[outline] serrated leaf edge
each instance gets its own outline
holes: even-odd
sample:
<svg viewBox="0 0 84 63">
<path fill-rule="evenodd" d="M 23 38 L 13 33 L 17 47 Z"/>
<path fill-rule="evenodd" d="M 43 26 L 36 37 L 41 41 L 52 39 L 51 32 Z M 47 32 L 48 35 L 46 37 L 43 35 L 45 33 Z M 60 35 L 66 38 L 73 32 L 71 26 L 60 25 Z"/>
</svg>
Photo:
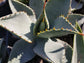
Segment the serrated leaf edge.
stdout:
<svg viewBox="0 0 84 63">
<path fill-rule="evenodd" d="M 23 10 L 22 12 L 18 12 L 5 16 L 0 18 L 0 20 L 4 20 L 12 17 L 13 16 L 15 16 L 17 14 L 25 13 Z M 21 36 L 18 36 L 18 34 L 11 30 L 7 29 L 8 28 L 2 25 L 0 25 L 0 27 L 4 28 L 10 32 L 11 32 L 19 37 L 29 43 L 32 43 L 32 41 L 29 41 L 25 39 Z M 26 14 L 27 14 L 27 13 L 26 12 Z"/>
</svg>

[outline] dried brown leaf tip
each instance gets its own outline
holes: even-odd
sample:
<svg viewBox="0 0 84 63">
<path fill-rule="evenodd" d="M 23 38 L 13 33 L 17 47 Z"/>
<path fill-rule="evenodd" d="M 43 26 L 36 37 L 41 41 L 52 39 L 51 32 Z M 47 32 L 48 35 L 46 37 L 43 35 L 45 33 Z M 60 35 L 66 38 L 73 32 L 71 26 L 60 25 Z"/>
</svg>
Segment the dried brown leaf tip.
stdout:
<svg viewBox="0 0 84 63">
<path fill-rule="evenodd" d="M 84 36 L 84 34 L 82 33 L 80 33 L 78 34 Z"/>
<path fill-rule="evenodd" d="M 43 8 L 44 11 L 46 4 L 47 0 L 45 0 Z"/>
</svg>

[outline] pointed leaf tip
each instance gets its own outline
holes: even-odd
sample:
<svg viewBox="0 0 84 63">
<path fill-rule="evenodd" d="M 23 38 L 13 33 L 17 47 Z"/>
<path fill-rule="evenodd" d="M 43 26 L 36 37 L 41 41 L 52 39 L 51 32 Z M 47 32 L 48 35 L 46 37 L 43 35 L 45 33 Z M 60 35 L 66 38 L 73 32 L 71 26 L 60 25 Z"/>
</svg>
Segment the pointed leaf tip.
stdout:
<svg viewBox="0 0 84 63">
<path fill-rule="evenodd" d="M 43 8 L 44 11 L 46 4 L 46 0 L 45 0 Z"/>
<path fill-rule="evenodd" d="M 78 34 L 84 36 L 84 34 L 82 33 L 80 33 Z"/>
</svg>

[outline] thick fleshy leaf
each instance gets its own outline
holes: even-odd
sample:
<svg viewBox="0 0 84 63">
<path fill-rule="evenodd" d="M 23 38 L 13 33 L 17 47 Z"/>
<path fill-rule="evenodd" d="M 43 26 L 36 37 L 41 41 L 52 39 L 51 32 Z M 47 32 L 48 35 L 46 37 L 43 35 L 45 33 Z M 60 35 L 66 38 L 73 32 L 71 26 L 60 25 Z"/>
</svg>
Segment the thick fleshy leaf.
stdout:
<svg viewBox="0 0 84 63">
<path fill-rule="evenodd" d="M 74 34 L 80 32 L 69 22 L 70 21 L 65 18 L 66 17 L 61 16 L 57 18 L 53 23 L 53 25 L 50 30 L 43 31 L 39 32 L 37 36 L 45 38 L 54 37 L 66 35 L 70 34 Z"/>
<path fill-rule="evenodd" d="M 33 21 L 35 22 L 36 20 L 34 11 L 28 6 L 18 1 L 12 0 L 8 0 L 9 2 L 9 3 L 12 13 L 17 13 L 15 12 L 23 11 L 27 13 L 32 20 Z"/>
<path fill-rule="evenodd" d="M 80 35 L 75 35 L 74 38 L 74 43 L 73 52 L 72 63 L 83 63 L 84 61 L 84 37 Z M 77 29 L 81 32 L 79 33 L 82 33 L 82 31 L 80 27 L 79 28 L 78 24 L 76 24 Z"/>
<path fill-rule="evenodd" d="M 54 27 L 57 29 L 61 29 L 62 28 L 67 29 L 71 29 L 73 31 L 77 31 L 76 28 L 72 25 L 73 24 L 68 21 L 70 20 L 66 20 L 68 19 L 63 16 L 58 17 L 55 21 L 54 21 L 52 26 L 51 29 Z"/>
<path fill-rule="evenodd" d="M 36 34 L 41 31 L 45 31 L 45 29 L 49 29 L 49 24 L 44 10 L 40 17 L 37 21 L 34 27 L 33 31 L 34 35 L 38 35 Z"/>
<path fill-rule="evenodd" d="M 70 34 L 79 34 L 79 32 L 77 32 L 67 29 L 49 29 L 51 30 L 42 31 L 36 35 L 39 37 L 45 38 L 56 37 L 64 36 Z"/>
<path fill-rule="evenodd" d="M 64 63 L 68 62 L 68 59 L 66 58 L 66 54 L 68 51 L 67 50 L 68 44 L 65 43 L 65 42 L 58 39 L 55 41 L 50 40 L 52 39 L 47 40 L 49 39 L 38 39 L 36 40 L 37 44 L 34 49 L 34 52 L 38 55 L 50 62 L 57 63 Z M 70 51 L 71 53 L 70 54 L 73 52 L 71 51 Z M 72 49 L 68 49 L 70 50 Z M 66 51 L 66 52 L 65 53 L 65 51 Z"/>
<path fill-rule="evenodd" d="M 61 15 L 64 15 L 66 17 L 69 11 L 70 7 L 70 0 L 49 0 L 46 5 L 45 9 L 46 13 L 47 16 L 49 21 L 50 27 L 52 26 L 54 21 L 55 21 L 55 19 Z"/>
<path fill-rule="evenodd" d="M 35 43 L 28 43 L 21 39 L 22 40 L 18 40 L 14 45 L 12 50 L 10 54 L 8 63 L 24 63 L 32 59 L 35 55 L 34 51 L 33 53 L 33 48 L 35 45 Z"/>
<path fill-rule="evenodd" d="M 38 18 L 42 12 L 43 10 L 44 1 L 42 0 L 31 0 L 29 1 L 29 5 L 35 12 L 37 20 Z"/>
<path fill-rule="evenodd" d="M 33 33 L 33 29 L 34 23 L 33 25 L 32 21 L 26 13 L 22 12 L 16 12 L 18 13 L 11 14 L 7 16 L 1 18 L 0 21 L 0 26 L 4 28 L 18 36 L 23 39 L 29 42 L 31 42 L 33 39 L 34 38 Z"/>
<path fill-rule="evenodd" d="M 80 25 L 84 23 L 84 15 L 78 14 L 69 14 L 67 18 L 72 24 L 72 25 L 76 25 L 75 24 L 77 21 L 79 25 Z"/>
<path fill-rule="evenodd" d="M 72 0 L 71 5 L 72 10 L 76 10 L 82 8 L 83 4 L 84 3 L 80 3 L 81 1 L 81 0 L 78 2 L 74 0 Z"/>
</svg>

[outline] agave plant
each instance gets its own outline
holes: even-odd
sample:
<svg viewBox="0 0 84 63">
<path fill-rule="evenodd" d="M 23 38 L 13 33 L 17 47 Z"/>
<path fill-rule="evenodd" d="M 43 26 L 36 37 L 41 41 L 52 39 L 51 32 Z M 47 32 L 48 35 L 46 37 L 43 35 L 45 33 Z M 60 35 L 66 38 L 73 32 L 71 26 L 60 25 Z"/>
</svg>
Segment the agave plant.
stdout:
<svg viewBox="0 0 84 63">
<path fill-rule="evenodd" d="M 84 46 L 83 42 L 84 42 L 83 34 L 81 29 L 79 25 L 83 24 L 84 23 L 83 19 L 84 15 L 76 14 L 70 14 L 71 0 L 50 0 L 46 2 L 45 0 L 30 0 L 29 3 L 30 7 L 20 2 L 12 0 L 9 0 L 9 4 L 12 12 L 12 14 L 5 16 L 0 18 L 0 26 L 6 29 L 12 33 L 13 35 L 13 36 L 21 38 L 21 39 L 16 42 L 13 47 L 9 57 L 8 63 L 24 63 L 32 59 L 36 54 L 38 55 L 49 62 L 54 63 L 75 63 L 73 62 L 77 63 L 78 62 L 83 63 L 84 56 L 84 52 L 83 50 Z M 67 35 L 70 34 L 74 34 L 74 48 L 71 47 L 68 43 L 61 40 L 56 37 L 58 37 Z M 81 42 L 80 40 L 81 38 Z M 73 52 L 73 56 L 72 54 Z M 78 54 L 75 54 L 76 53 Z"/>
</svg>

